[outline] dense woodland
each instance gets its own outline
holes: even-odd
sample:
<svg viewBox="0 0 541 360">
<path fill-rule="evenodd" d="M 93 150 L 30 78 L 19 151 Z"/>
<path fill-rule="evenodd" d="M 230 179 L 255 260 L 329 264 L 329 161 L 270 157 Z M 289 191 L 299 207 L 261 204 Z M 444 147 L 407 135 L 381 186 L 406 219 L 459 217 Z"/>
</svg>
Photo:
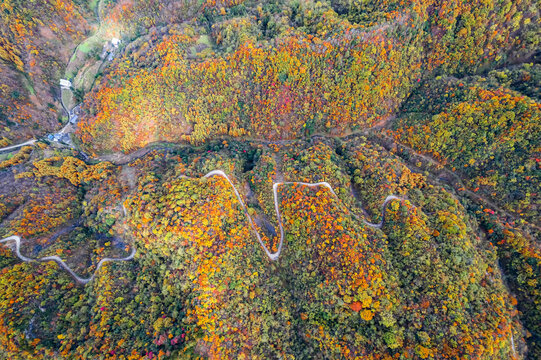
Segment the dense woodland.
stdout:
<svg viewBox="0 0 541 360">
<path fill-rule="evenodd" d="M 482 193 L 507 210 L 518 214 L 529 221 L 539 221 L 541 206 L 539 191 L 541 184 L 541 175 L 539 168 L 541 156 L 541 106 L 539 95 L 539 79 L 541 68 L 537 65 L 517 68 L 505 71 L 492 71 L 485 77 L 461 78 L 439 78 L 420 87 L 405 105 L 401 117 L 394 122 L 392 133 L 398 141 L 433 157 L 462 176 L 470 188 Z M 519 83 L 530 96 L 521 93 L 514 83 L 513 78 L 525 79 Z M 537 78 L 537 82 L 529 86 L 527 80 Z M 504 83 L 511 83 L 509 88 Z"/>
<path fill-rule="evenodd" d="M 55 262 L 24 262 L 16 256 L 14 243 L 0 243 L 0 359 L 539 359 L 541 355 L 541 202 L 540 7 L 538 1 L 330 0 L 221 1 L 59 0 L 44 2 L 7 0 L 0 7 L 0 148 L 34 138 L 40 141 L 0 155 L 0 239 L 13 235 L 22 237 L 20 252 L 29 259 L 57 255 L 80 277 L 96 277 L 84 286 Z M 64 126 L 57 81 L 62 77 L 83 78 L 94 65 L 98 75 L 72 91 L 83 107 L 70 147 L 40 137 Z M 280 242 L 279 216 L 285 232 L 282 253 L 272 262 L 261 247 L 232 188 L 225 178 L 202 176 L 219 168 L 231 178 L 266 246 L 274 253 Z M 122 38 L 118 51 L 107 62 L 100 58 L 96 35 Z M 332 188 L 285 184 L 278 187 L 276 214 L 272 185 L 281 182 L 328 182 Z M 124 257 L 136 249 L 131 261 L 110 262 L 96 270 L 101 259 Z M 390 194 L 399 197 L 381 206 Z"/>
<path fill-rule="evenodd" d="M 2 343 L 6 351 L 25 357 L 60 355 L 84 358 L 94 353 L 109 358 L 169 357 L 178 354 L 212 357 L 363 358 L 384 359 L 404 356 L 449 358 L 466 357 L 484 359 L 518 357 L 524 346 L 524 334 L 514 296 L 505 288 L 497 263 L 498 249 L 476 235 L 477 222 L 452 193 L 429 183 L 424 175 L 412 173 L 400 159 L 362 137 L 339 144 L 332 140 L 293 143 L 284 146 L 221 142 L 210 145 L 202 151 L 187 150 L 155 151 L 125 166 L 77 166 L 70 154 L 17 165 L 13 187 L 23 182 L 35 192 L 3 196 L 5 207 L 25 204 L 4 221 L 7 230 L 33 240 L 23 250 L 37 257 L 55 253 L 65 257 L 82 275 L 90 272 L 100 257 L 127 252 L 130 245 L 139 250 L 133 262 L 105 266 L 93 282 L 83 288 L 53 263 L 36 265 L 21 263 L 5 250 L 2 277 L 4 317 Z M 339 198 L 334 198 L 326 188 L 312 189 L 294 184 L 279 188 L 279 207 L 287 234 L 282 258 L 271 264 L 258 244 L 228 183 L 220 178 L 195 180 L 180 178 L 181 174 L 197 178 L 215 167 L 227 170 L 240 188 L 253 188 L 246 198 L 251 214 L 272 225 L 260 230 L 269 247 L 276 249 L 278 230 L 271 197 L 272 182 L 278 179 L 312 182 L 329 181 Z M 408 200 L 391 202 L 382 230 L 372 229 L 359 220 L 378 221 L 383 201 L 388 194 L 398 194 Z M 55 204 L 46 212 L 37 205 L 37 192 L 41 202 Z M 25 232 L 29 221 L 45 225 L 33 228 L 35 233 Z M 56 170 L 62 167 L 73 168 L 73 177 Z M 58 189 L 61 185 L 64 193 L 46 194 L 45 189 Z"/>
<path fill-rule="evenodd" d="M 131 46 L 108 69 L 87 101 L 88 114 L 78 130 L 84 147 L 92 151 L 114 150 L 131 151 L 152 142 L 183 140 L 197 145 L 215 136 L 268 139 L 290 139 L 318 133 L 342 135 L 382 123 L 397 112 L 398 108 L 421 82 L 438 74 L 459 75 L 475 72 L 532 57 L 538 46 L 538 11 L 532 3 L 506 1 L 486 2 L 478 6 L 460 1 L 443 3 L 437 12 L 430 1 L 420 0 L 388 5 L 387 12 L 375 11 L 381 4 L 368 5 L 313 2 L 269 2 L 264 5 L 248 2 L 226 6 L 205 7 L 197 21 L 168 27 L 152 28 L 144 39 Z M 370 16 L 370 11 L 377 12 L 372 22 L 361 21 L 358 12 Z"/>
</svg>

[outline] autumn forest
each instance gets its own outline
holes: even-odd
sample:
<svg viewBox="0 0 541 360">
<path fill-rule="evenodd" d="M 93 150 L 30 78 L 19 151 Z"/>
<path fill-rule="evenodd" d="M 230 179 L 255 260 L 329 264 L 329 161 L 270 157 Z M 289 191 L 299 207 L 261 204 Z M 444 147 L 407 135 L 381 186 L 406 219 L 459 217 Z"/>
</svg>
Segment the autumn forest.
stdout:
<svg viewBox="0 0 541 360">
<path fill-rule="evenodd" d="M 541 4 L 536 0 L 323 0 L 59 0 L 41 1 L 3 0 L 0 7 L 0 359 L 368 359 L 379 360 L 428 359 L 541 359 Z"/>
</svg>

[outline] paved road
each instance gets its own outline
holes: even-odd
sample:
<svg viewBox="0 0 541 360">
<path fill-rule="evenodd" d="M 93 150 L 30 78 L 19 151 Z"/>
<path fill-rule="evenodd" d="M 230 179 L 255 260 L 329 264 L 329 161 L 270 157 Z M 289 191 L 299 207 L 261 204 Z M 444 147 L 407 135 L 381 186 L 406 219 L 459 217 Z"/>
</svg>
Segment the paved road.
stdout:
<svg viewBox="0 0 541 360">
<path fill-rule="evenodd" d="M 338 197 L 329 183 L 325 182 L 312 183 L 298 182 L 278 182 L 273 184 L 273 192 L 274 204 L 280 230 L 280 240 L 277 252 L 271 253 L 263 242 L 261 237 L 255 226 L 254 221 L 249 214 L 246 206 L 237 189 L 226 173 L 221 170 L 213 170 L 202 177 L 209 178 L 215 176 L 220 176 L 226 179 L 233 191 L 238 201 L 241 206 L 253 232 L 268 258 L 272 261 L 277 261 L 282 251 L 285 234 L 278 203 L 278 187 L 286 185 L 298 185 L 310 187 L 326 187 L 337 200 Z M 132 245 L 132 250 L 129 256 L 122 258 L 104 258 L 99 262 L 93 275 L 88 278 L 83 278 L 79 276 L 58 256 L 50 256 L 37 259 L 28 258 L 20 253 L 20 246 L 21 240 L 19 236 L 11 236 L 0 240 L 0 243 L 15 242 L 15 252 L 21 261 L 26 262 L 40 262 L 55 261 L 62 267 L 78 282 L 82 284 L 86 284 L 94 279 L 95 275 L 102 265 L 108 262 L 119 261 L 128 261 L 134 258 L 136 251 Z M 371 223 L 361 219 L 348 209 L 350 213 L 358 219 L 363 221 L 367 225 L 374 228 L 381 228 L 385 220 L 385 215 L 387 204 L 394 200 L 403 200 L 395 195 L 390 195 L 385 200 L 382 206 L 382 219 L 378 224 Z M 122 208 L 125 216 L 128 216 L 124 204 Z M 190 178 L 182 175 L 181 178 L 194 179 L 201 179 L 199 178 Z"/>
<path fill-rule="evenodd" d="M 309 183 L 301 182 L 278 182 L 273 184 L 273 194 L 275 210 L 280 230 L 280 240 L 277 252 L 271 253 L 263 242 L 261 237 L 254 224 L 254 221 L 249 214 L 246 206 L 237 189 L 228 176 L 221 170 L 213 170 L 202 177 L 207 178 L 214 176 L 220 176 L 226 179 L 232 188 L 237 199 L 240 204 L 253 232 L 264 251 L 270 260 L 274 261 L 278 259 L 282 251 L 285 234 L 281 218 L 278 201 L 278 187 L 286 185 L 298 185 L 310 187 L 318 187 L 322 186 L 328 188 L 330 192 L 337 200 L 339 199 L 332 187 L 328 182 Z M 356 218 L 363 221 L 368 226 L 375 228 L 381 228 L 385 220 L 386 207 L 391 201 L 396 200 L 402 201 L 402 199 L 394 195 L 390 195 L 385 200 L 382 206 L 382 220 L 376 224 L 368 222 L 366 220 L 358 218 L 348 207 L 348 211 Z M 182 175 L 181 178 L 196 179 L 198 178 L 190 178 Z"/>
<path fill-rule="evenodd" d="M 33 145 L 37 140 L 36 139 L 32 139 L 23 143 L 6 147 L 2 148 L 0 148 L 0 152 L 12 150 L 17 148 L 29 145 Z"/>
<path fill-rule="evenodd" d="M 77 275 L 60 257 L 56 256 L 49 256 L 37 259 L 34 259 L 26 257 L 20 253 L 20 246 L 21 240 L 19 236 L 11 236 L 0 240 L 0 243 L 13 242 L 15 243 L 15 252 L 18 257 L 24 262 L 42 262 L 55 261 L 62 267 L 78 282 L 82 284 L 86 284 L 93 280 L 99 270 L 104 264 L 108 262 L 119 261 L 128 261 L 132 259 L 135 255 L 136 251 L 134 247 L 132 247 L 132 251 L 127 257 L 121 258 L 105 258 L 101 259 L 98 263 L 95 271 L 90 278 L 83 278 Z"/>
</svg>

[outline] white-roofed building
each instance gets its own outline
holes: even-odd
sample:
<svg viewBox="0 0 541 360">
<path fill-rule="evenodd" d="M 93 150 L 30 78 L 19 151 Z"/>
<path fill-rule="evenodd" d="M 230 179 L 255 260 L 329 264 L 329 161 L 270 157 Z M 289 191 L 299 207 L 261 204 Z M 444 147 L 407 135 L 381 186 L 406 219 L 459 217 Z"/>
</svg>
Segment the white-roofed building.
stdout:
<svg viewBox="0 0 541 360">
<path fill-rule="evenodd" d="M 60 84 L 61 88 L 66 89 L 70 89 L 72 85 L 71 81 L 64 79 L 60 79 Z"/>
</svg>

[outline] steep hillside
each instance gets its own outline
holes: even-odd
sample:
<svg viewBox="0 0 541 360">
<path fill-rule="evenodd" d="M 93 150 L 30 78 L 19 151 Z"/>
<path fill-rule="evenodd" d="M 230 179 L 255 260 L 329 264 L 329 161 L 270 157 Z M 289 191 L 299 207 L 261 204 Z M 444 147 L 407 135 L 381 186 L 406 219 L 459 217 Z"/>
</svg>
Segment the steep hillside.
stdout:
<svg viewBox="0 0 541 360">
<path fill-rule="evenodd" d="M 341 136 L 383 123 L 395 114 L 400 106 L 421 81 L 439 74 L 468 74 L 535 57 L 538 44 L 538 10 L 528 2 L 486 2 L 479 6 L 460 1 L 442 3 L 422 0 L 390 4 L 384 13 L 375 11 L 376 4 L 361 2 L 271 2 L 263 6 L 251 1 L 203 7 L 203 16 L 191 22 L 171 25 L 152 30 L 148 36 L 127 46 L 122 56 L 109 65 L 105 75 L 85 103 L 86 114 L 78 129 L 84 149 L 95 152 L 115 150 L 129 152 L 156 141 L 202 143 L 217 136 L 265 139 L 291 139 L 322 133 Z M 369 17 L 377 13 L 368 25 L 358 17 L 362 14 Z"/>
<path fill-rule="evenodd" d="M 478 236 L 478 226 L 455 197 L 440 186 L 431 185 L 422 174 L 413 173 L 396 157 L 361 137 L 339 144 L 331 139 L 275 145 L 219 142 L 197 151 L 186 148 L 154 152 L 123 166 L 73 167 L 74 175 L 63 179 L 72 161 L 69 157 L 17 165 L 15 185 L 25 181 L 55 189 L 60 185 L 80 200 L 72 215 L 60 212 L 56 216 L 68 223 L 52 225 L 33 235 L 20 229 L 28 215 L 37 220 L 53 214 L 34 205 L 32 194 L 3 193 L 5 206 L 18 202 L 18 210 L 4 219 L 3 230 L 25 236 L 25 254 L 30 254 L 29 244 L 35 243 L 32 258 L 57 253 L 81 275 L 90 275 L 100 258 L 125 256 L 131 247 L 137 249 L 134 261 L 101 266 L 96 279 L 84 288 L 75 285 L 73 278 L 53 264 L 31 265 L 12 259 L 2 265 L 3 309 L 14 309 L 4 321 L 3 350 L 16 355 L 24 344 L 30 357 L 57 351 L 81 358 L 104 352 L 111 358 L 137 354 L 165 356 L 178 352 L 215 358 L 250 357 L 340 358 L 412 356 L 422 358 L 471 357 L 481 359 L 517 356 L 521 351 L 522 331 L 511 295 L 504 286 L 496 261 L 496 248 Z M 218 168 L 228 175 L 247 210 L 246 214 L 229 181 L 221 176 L 201 177 Z M 274 262 L 265 254 L 265 247 L 279 255 Z M 405 200 L 391 200 L 382 208 L 383 202 L 391 193 Z M 277 188 L 276 211 L 272 183 L 286 182 Z M 261 245 L 249 223 L 247 213 L 262 239 Z M 329 184 L 310 187 L 297 182 L 316 183 L 325 181 Z M 34 289 L 21 299 L 21 286 Z M 33 307 L 39 305 L 44 311 L 32 315 Z M 66 208 L 55 201 L 58 211 Z M 55 237 L 54 243 L 40 240 Z M 80 267 L 83 260 L 92 265 Z"/>
<path fill-rule="evenodd" d="M 477 360 L 541 358 L 541 200 L 540 0 L 379 0 L 60 0 L 40 1 L 4 0 L 0 5 L 0 355 L 0 359 L 147 359 L 432 359 Z M 59 79 L 70 79 L 72 88 L 60 90 Z"/>
<path fill-rule="evenodd" d="M 34 2 L 15 0 L 7 0 L 0 3 L 0 76 L 2 80 L 0 84 L 0 141 L 6 144 L 19 142 L 60 128 L 61 113 L 59 79 L 64 76 L 64 70 L 76 46 L 87 34 L 91 30 L 88 21 L 93 15 L 87 4 L 69 0 L 57 0 L 45 2 Z"/>
</svg>

